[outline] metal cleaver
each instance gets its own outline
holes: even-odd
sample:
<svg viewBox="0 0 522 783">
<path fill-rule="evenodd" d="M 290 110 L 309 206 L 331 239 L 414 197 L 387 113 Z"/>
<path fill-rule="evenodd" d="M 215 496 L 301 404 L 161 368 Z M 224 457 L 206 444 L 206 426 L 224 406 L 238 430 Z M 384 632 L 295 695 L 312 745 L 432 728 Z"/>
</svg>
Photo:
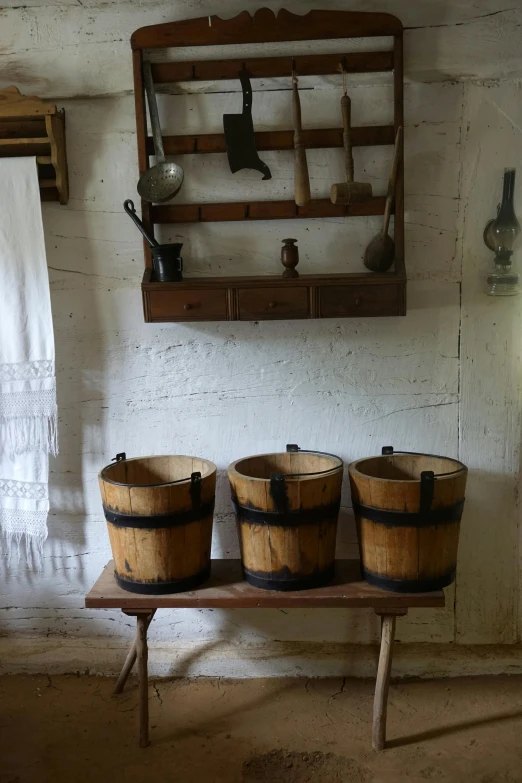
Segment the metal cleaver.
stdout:
<svg viewBox="0 0 522 783">
<path fill-rule="evenodd" d="M 271 179 L 271 173 L 269 168 L 259 157 L 256 147 L 252 117 L 252 92 L 250 80 L 246 69 L 242 69 L 239 74 L 243 92 L 243 110 L 241 114 L 223 114 L 223 120 L 225 140 L 230 169 L 234 173 L 244 168 L 256 170 L 263 174 L 263 180 Z"/>
</svg>

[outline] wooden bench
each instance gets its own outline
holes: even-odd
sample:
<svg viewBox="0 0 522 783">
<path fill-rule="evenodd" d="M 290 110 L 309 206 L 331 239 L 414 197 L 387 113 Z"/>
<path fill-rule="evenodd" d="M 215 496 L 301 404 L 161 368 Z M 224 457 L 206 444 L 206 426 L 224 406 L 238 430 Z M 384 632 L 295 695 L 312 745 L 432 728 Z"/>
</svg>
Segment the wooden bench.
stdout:
<svg viewBox="0 0 522 783">
<path fill-rule="evenodd" d="M 334 582 L 325 587 L 295 592 L 274 592 L 252 587 L 243 580 L 240 560 L 212 560 L 212 577 L 199 588 L 190 592 L 162 595 L 145 595 L 128 592 L 119 587 L 114 578 L 113 561 L 109 562 L 85 599 L 86 608 L 119 608 L 126 614 L 137 618 L 137 632 L 117 681 L 114 693 L 121 693 L 137 658 L 139 681 L 139 745 L 145 748 L 149 743 L 147 629 L 157 609 L 214 608 L 228 609 L 285 608 L 372 608 L 381 618 L 381 643 L 374 698 L 372 744 L 377 751 L 385 747 L 387 703 L 396 618 L 407 614 L 409 607 L 444 607 L 444 595 L 442 591 L 420 594 L 407 594 L 384 591 L 361 581 L 358 560 L 337 560 Z"/>
</svg>

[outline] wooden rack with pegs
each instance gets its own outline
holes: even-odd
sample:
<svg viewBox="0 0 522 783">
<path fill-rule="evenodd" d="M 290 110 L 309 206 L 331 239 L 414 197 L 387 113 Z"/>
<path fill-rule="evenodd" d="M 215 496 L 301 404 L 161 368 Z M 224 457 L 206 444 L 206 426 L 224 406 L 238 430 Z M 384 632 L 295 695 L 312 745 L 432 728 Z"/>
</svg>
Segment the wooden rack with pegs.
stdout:
<svg viewBox="0 0 522 783">
<path fill-rule="evenodd" d="M 312 11 L 304 15 L 297 15 L 283 9 L 276 14 L 263 7 L 251 15 L 246 11 L 227 21 L 215 16 L 192 19 L 140 28 L 132 37 L 139 171 L 140 175 L 149 168 L 153 147 L 152 138 L 148 135 L 142 72 L 144 60 L 149 58 L 149 50 L 218 45 L 255 44 L 269 42 L 317 41 L 332 39 L 392 37 L 393 48 L 387 52 L 369 44 L 369 51 L 287 56 L 259 57 L 152 63 L 152 74 L 155 85 L 181 81 L 236 80 L 241 69 L 246 68 L 250 78 L 291 77 L 294 69 L 298 76 L 338 74 L 340 67 L 348 73 L 388 72 L 393 75 L 393 125 L 354 127 L 350 130 L 352 146 L 394 145 L 396 132 L 403 123 L 403 28 L 400 20 L 390 14 L 340 11 Z M 394 196 L 394 232 L 395 254 L 393 271 L 380 274 L 369 272 L 328 275 L 301 275 L 297 278 L 265 276 L 186 278 L 181 283 L 159 283 L 154 280 L 150 250 L 145 244 L 145 271 L 142 284 L 144 312 L 146 322 L 386 316 L 404 315 L 406 311 L 406 275 L 404 261 L 404 170 L 402 143 Z M 179 202 L 159 205 L 142 202 L 143 222 L 149 231 L 161 224 L 227 221 L 303 219 L 384 215 L 385 196 L 374 196 L 358 203 L 334 204 L 328 199 L 313 199 L 303 206 L 297 206 L 294 200 L 183 204 Z M 163 136 L 165 154 L 170 155 L 225 153 L 225 135 L 218 133 Z M 343 128 L 304 128 L 301 139 L 305 148 L 343 148 Z M 294 149 L 294 128 L 255 132 L 257 151 Z"/>
<path fill-rule="evenodd" d="M 41 197 L 43 201 L 58 201 L 62 204 L 67 204 L 69 195 L 65 133 L 65 115 L 63 110 L 59 111 L 54 104 L 47 103 L 36 97 L 23 96 L 15 86 L 0 90 L 0 157 L 14 157 L 35 156 L 38 167 L 38 173 Z"/>
</svg>

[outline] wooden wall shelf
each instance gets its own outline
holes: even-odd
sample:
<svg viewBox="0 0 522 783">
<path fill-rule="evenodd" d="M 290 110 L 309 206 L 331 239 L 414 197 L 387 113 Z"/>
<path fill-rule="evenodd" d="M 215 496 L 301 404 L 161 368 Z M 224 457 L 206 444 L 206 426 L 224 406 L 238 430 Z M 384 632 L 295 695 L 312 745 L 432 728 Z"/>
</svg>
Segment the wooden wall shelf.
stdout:
<svg viewBox="0 0 522 783">
<path fill-rule="evenodd" d="M 393 273 L 377 274 L 371 273 L 360 273 L 332 275 L 302 275 L 298 278 L 283 279 L 279 276 L 260 276 L 189 278 L 177 283 L 164 283 L 154 282 L 152 269 L 146 269 L 143 277 L 142 292 L 146 322 L 197 321 L 304 319 L 315 318 L 393 316 L 406 315 L 406 277 Z"/>
<path fill-rule="evenodd" d="M 357 127 L 352 130 L 353 146 L 393 145 L 397 129 L 403 125 L 403 26 L 397 18 L 388 14 L 340 11 L 312 11 L 304 15 L 296 15 L 283 9 L 276 14 L 264 7 L 251 16 L 246 10 L 229 21 L 215 16 L 186 20 L 141 28 L 132 35 L 133 63 L 139 166 L 140 174 L 148 169 L 153 151 L 152 138 L 148 135 L 142 70 L 145 49 L 217 45 L 392 36 L 392 50 L 344 53 L 242 58 L 152 63 L 152 73 L 155 84 L 189 81 L 238 79 L 238 72 L 245 66 L 251 78 L 291 77 L 293 66 L 299 76 L 338 74 L 341 61 L 348 73 L 393 72 L 394 104 L 394 125 Z M 142 284 L 144 314 L 147 322 L 393 316 L 406 314 L 406 276 L 404 262 L 404 178 L 402 148 L 394 197 L 394 228 L 395 258 L 394 271 L 385 274 L 363 273 L 331 275 L 306 275 L 288 280 L 280 276 L 187 278 L 178 283 L 154 282 L 150 249 L 144 244 L 146 268 Z M 383 215 L 385 197 L 375 197 L 367 201 L 347 207 L 322 199 L 312 201 L 304 207 L 297 207 L 293 200 L 153 205 L 142 201 L 142 217 L 147 229 L 153 233 L 154 225 L 222 221 L 268 220 Z M 202 134 L 164 136 L 166 155 L 222 153 L 226 152 L 224 134 Z M 303 131 L 305 148 L 334 148 L 343 146 L 341 128 L 314 128 Z M 256 144 L 259 151 L 293 149 L 293 129 L 256 131 Z"/>
<path fill-rule="evenodd" d="M 0 157 L 36 156 L 41 197 L 45 201 L 58 201 L 62 204 L 67 204 L 69 195 L 65 134 L 65 111 L 58 111 L 55 105 L 46 103 L 38 98 L 23 96 L 15 86 L 0 90 Z"/>
</svg>

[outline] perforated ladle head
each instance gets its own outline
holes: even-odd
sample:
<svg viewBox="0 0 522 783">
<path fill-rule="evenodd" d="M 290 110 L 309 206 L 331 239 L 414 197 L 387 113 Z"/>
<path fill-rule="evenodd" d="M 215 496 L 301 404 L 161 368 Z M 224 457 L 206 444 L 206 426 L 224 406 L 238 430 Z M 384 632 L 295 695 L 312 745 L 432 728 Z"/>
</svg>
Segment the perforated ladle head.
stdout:
<svg viewBox="0 0 522 783">
<path fill-rule="evenodd" d="M 155 154 L 157 163 L 141 175 L 137 187 L 139 195 L 145 200 L 150 202 L 159 203 L 167 201 L 175 196 L 182 186 L 184 175 L 182 167 L 174 162 L 166 162 L 165 157 L 162 136 L 150 62 L 146 61 L 143 65 L 143 71 L 145 87 L 149 108 Z"/>
</svg>

